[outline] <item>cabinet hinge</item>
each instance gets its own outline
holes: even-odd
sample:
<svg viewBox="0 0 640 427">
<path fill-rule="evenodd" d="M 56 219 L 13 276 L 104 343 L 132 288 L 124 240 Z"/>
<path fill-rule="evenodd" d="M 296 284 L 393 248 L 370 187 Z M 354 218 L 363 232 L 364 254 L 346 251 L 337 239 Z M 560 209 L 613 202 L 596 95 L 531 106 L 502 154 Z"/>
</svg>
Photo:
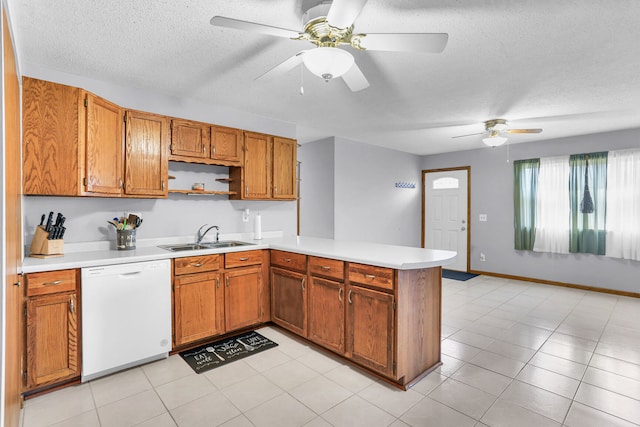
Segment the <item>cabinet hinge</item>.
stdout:
<svg viewBox="0 0 640 427">
<path fill-rule="evenodd" d="M 88 181 L 86 177 L 84 178 L 83 179 L 83 185 L 86 186 L 88 185 Z"/>
<path fill-rule="evenodd" d="M 394 300 L 393 305 L 393 310 L 396 310 L 396 303 Z"/>
<path fill-rule="evenodd" d="M 392 368 L 395 373 L 396 370 L 396 365 L 395 361 L 392 365 Z"/>
<path fill-rule="evenodd" d="M 27 370 L 23 371 L 23 377 L 24 381 L 27 381 L 27 371 L 25 371 Z"/>
<path fill-rule="evenodd" d="M 27 316 L 27 307 L 26 303 L 23 307 L 23 314 L 26 319 Z"/>
<path fill-rule="evenodd" d="M 127 114 L 123 115 L 123 122 L 126 123 L 126 115 Z"/>
<path fill-rule="evenodd" d="M 84 101 L 84 106 L 87 107 L 88 107 L 88 98 L 85 98 Z"/>
</svg>

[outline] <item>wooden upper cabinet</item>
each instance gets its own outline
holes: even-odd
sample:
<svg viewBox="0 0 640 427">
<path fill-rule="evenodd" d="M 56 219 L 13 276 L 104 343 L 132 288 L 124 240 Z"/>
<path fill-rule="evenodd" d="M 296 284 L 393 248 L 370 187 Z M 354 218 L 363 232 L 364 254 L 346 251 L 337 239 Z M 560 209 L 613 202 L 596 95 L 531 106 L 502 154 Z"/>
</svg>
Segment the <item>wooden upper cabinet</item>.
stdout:
<svg viewBox="0 0 640 427">
<path fill-rule="evenodd" d="M 232 199 L 268 199 L 295 200 L 297 196 L 297 179 L 296 175 L 297 159 L 297 144 L 295 140 L 250 132 L 244 132 L 244 155 L 243 168 L 230 168 L 230 190 L 236 192 Z"/>
<path fill-rule="evenodd" d="M 123 135 L 122 131 L 123 117 L 123 108 L 85 91 L 86 125 L 86 174 L 85 188 L 87 192 L 120 195 L 123 187 Z"/>
<path fill-rule="evenodd" d="M 227 164 L 240 166 L 242 161 L 242 145 L 243 135 L 242 130 L 218 126 L 211 126 L 210 133 L 211 131 L 210 157 L 215 160 L 219 160 Z"/>
<path fill-rule="evenodd" d="M 242 190 L 243 198 L 252 199 L 267 199 L 271 198 L 271 158 L 272 136 L 249 132 L 245 132 L 244 151 L 244 187 Z"/>
<path fill-rule="evenodd" d="M 130 110 L 126 112 L 125 165 L 125 179 L 124 192 L 129 195 L 144 195 L 166 197 L 168 193 L 168 146 L 170 135 L 168 117 Z"/>
<path fill-rule="evenodd" d="M 297 195 L 297 179 L 296 175 L 297 157 L 297 141 L 279 137 L 273 137 L 273 193 L 272 195 L 274 199 L 295 199 Z"/>
<path fill-rule="evenodd" d="M 187 160 L 191 158 L 208 159 L 210 156 L 210 125 L 192 121 L 177 119 L 171 120 L 171 160 Z"/>
<path fill-rule="evenodd" d="M 77 196 L 83 192 L 82 181 L 84 165 L 84 147 L 81 146 L 79 138 L 81 132 L 80 120 L 84 121 L 83 115 L 84 109 L 79 89 L 72 87 L 31 78 L 23 77 L 23 140 L 22 144 L 23 172 L 23 193 L 27 195 L 46 195 Z"/>
</svg>

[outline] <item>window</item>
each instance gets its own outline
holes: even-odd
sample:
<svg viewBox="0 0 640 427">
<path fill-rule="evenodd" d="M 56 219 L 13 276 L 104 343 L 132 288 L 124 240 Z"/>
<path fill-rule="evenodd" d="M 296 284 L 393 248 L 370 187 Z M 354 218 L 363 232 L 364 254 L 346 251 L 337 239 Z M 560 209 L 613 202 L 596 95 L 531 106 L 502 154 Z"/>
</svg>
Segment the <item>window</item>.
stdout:
<svg viewBox="0 0 640 427">
<path fill-rule="evenodd" d="M 588 253 L 629 259 L 640 260 L 640 149 L 634 149 L 537 159 L 514 161 L 514 243 L 515 249 L 562 253 Z"/>
<path fill-rule="evenodd" d="M 433 181 L 432 187 L 434 190 L 449 189 L 459 189 L 459 181 L 457 178 L 449 177 L 443 177 Z"/>
</svg>

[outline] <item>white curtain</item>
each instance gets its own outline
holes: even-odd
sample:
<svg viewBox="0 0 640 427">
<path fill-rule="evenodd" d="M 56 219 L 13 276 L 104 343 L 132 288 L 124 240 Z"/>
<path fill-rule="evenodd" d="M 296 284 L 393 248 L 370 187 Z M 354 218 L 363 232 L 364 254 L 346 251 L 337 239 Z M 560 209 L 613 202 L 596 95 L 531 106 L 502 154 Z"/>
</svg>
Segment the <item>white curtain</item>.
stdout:
<svg viewBox="0 0 640 427">
<path fill-rule="evenodd" d="M 536 215 L 536 228 L 535 241 L 533 250 L 540 252 L 569 253 L 570 233 L 570 211 L 569 178 L 570 169 L 568 156 L 540 158 L 537 194 Z"/>
<path fill-rule="evenodd" d="M 607 173 L 606 220 L 606 256 L 636 260 L 640 260 L 640 149 L 610 151 L 608 157 Z"/>
</svg>

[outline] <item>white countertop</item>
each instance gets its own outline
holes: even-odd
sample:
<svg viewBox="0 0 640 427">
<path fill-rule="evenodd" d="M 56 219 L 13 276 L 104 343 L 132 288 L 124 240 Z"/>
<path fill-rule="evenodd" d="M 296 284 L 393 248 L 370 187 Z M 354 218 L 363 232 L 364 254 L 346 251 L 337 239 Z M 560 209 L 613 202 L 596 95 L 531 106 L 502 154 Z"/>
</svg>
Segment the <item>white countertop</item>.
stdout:
<svg viewBox="0 0 640 427">
<path fill-rule="evenodd" d="M 457 252 L 364 242 L 342 241 L 309 237 L 289 236 L 287 237 L 271 237 L 260 240 L 236 239 L 253 245 L 226 248 L 173 252 L 157 247 L 161 244 L 186 242 L 175 240 L 168 242 L 164 239 L 148 243 L 138 242 L 136 249 L 123 251 L 112 249 L 105 249 L 98 245 L 98 249 L 68 252 L 62 257 L 44 259 L 25 257 L 21 272 L 26 273 L 99 266 L 148 261 L 162 259 L 262 249 L 275 249 L 328 258 L 402 270 L 419 269 L 447 265 L 453 262 Z"/>
</svg>

